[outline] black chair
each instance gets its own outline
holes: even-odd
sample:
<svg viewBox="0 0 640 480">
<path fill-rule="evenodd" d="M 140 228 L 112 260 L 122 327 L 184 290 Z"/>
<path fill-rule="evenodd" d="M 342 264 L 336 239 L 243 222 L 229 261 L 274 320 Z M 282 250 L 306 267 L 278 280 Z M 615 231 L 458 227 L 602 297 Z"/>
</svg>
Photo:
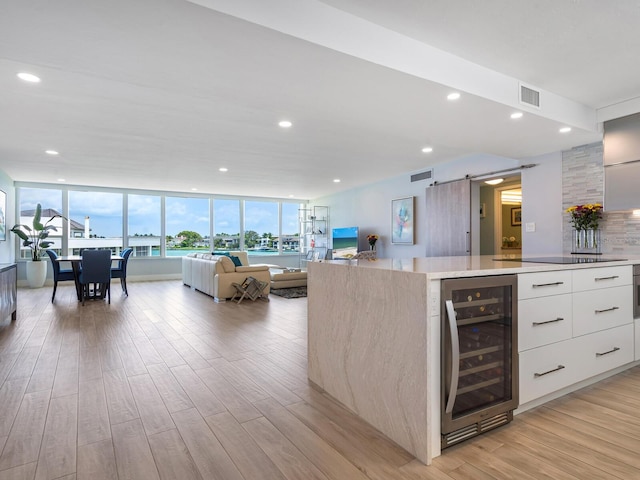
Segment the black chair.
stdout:
<svg viewBox="0 0 640 480">
<path fill-rule="evenodd" d="M 61 269 L 60 263 L 57 260 L 58 256 L 53 250 L 47 249 L 46 252 L 51 260 L 53 271 L 53 275 L 54 285 L 52 297 L 52 302 L 54 302 L 55 297 L 57 289 L 57 285 L 59 281 L 75 281 L 74 273 L 72 269 Z"/>
<path fill-rule="evenodd" d="M 82 304 L 84 305 L 86 298 L 104 298 L 106 294 L 108 297 L 108 302 L 110 303 L 111 260 L 111 250 L 84 250 L 82 253 L 82 270 L 79 276 L 79 282 L 82 288 Z M 91 285 L 93 285 L 93 296 L 91 293 Z"/>
<path fill-rule="evenodd" d="M 111 269 L 111 278 L 119 278 L 121 283 L 122 290 L 128 297 L 128 292 L 126 283 L 127 267 L 129 257 L 133 252 L 132 248 L 128 248 L 121 252 L 121 256 L 124 258 L 118 262 L 118 266 Z"/>
</svg>

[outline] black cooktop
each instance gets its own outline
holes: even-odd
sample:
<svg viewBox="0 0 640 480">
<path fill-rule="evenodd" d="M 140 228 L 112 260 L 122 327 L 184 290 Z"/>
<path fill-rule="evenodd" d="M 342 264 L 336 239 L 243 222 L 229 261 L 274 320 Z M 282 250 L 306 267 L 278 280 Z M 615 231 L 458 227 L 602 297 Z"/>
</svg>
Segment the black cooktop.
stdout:
<svg viewBox="0 0 640 480">
<path fill-rule="evenodd" d="M 535 263 L 558 264 L 572 264 L 595 263 L 609 262 L 622 261 L 626 261 L 626 259 L 612 258 L 605 258 L 597 256 L 589 257 L 572 257 L 567 256 L 565 257 L 528 257 L 524 258 L 520 257 L 510 258 L 494 258 L 493 261 L 511 261 Z"/>
</svg>

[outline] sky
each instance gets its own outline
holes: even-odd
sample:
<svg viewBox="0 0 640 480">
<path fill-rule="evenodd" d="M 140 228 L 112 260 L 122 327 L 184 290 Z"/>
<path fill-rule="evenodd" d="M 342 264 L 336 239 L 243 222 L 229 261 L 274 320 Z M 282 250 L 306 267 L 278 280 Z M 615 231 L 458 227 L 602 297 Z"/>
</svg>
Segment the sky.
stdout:
<svg viewBox="0 0 640 480">
<path fill-rule="evenodd" d="M 109 237 L 120 237 L 122 233 L 122 220 L 123 194 L 106 192 L 93 192 L 69 190 L 69 214 L 71 219 L 83 224 L 86 215 L 90 217 L 91 233 L 98 236 Z M 166 234 L 173 236 L 184 230 L 196 231 L 204 237 L 210 235 L 209 218 L 209 199 L 166 196 L 165 205 L 166 219 Z M 160 235 L 161 219 L 160 196 L 154 195 L 139 195 L 129 194 L 128 201 L 129 236 L 140 234 Z M 267 233 L 278 234 L 278 202 L 247 201 L 245 203 L 245 230 L 254 230 L 260 234 Z M 240 200 L 214 199 L 215 233 L 237 234 L 240 230 Z M 37 203 L 41 203 L 43 208 L 52 208 L 62 213 L 62 194 L 61 190 L 26 188 L 20 188 L 20 210 L 35 209 Z M 292 235 L 298 233 L 298 203 L 283 203 L 283 234 Z"/>
</svg>

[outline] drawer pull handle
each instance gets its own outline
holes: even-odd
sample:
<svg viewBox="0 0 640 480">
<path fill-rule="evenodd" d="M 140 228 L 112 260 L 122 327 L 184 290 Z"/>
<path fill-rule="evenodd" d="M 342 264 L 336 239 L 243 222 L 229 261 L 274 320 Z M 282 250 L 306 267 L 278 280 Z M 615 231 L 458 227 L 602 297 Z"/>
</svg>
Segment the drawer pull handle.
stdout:
<svg viewBox="0 0 640 480">
<path fill-rule="evenodd" d="M 556 286 L 564 284 L 565 283 L 560 281 L 558 282 L 549 283 L 541 284 L 532 284 L 533 289 L 534 288 L 550 286 Z"/>
<path fill-rule="evenodd" d="M 616 276 L 602 277 L 595 278 L 595 281 L 607 280 L 611 280 L 619 278 L 619 276 L 615 275 Z"/>
<path fill-rule="evenodd" d="M 540 322 L 532 322 L 533 327 L 534 326 L 536 326 L 553 323 L 564 320 L 564 318 L 560 317 L 557 318 L 552 320 L 551 320 Z"/>
<path fill-rule="evenodd" d="M 613 353 L 620 350 L 620 348 L 618 347 L 614 347 L 613 349 L 605 352 L 601 353 L 596 352 L 596 357 L 600 357 L 608 354 Z"/>
<path fill-rule="evenodd" d="M 610 308 L 601 310 L 595 310 L 595 314 L 596 314 L 613 311 L 617 310 L 621 307 L 617 307 L 615 306 Z"/>
<path fill-rule="evenodd" d="M 561 370 L 565 368 L 566 367 L 562 365 L 558 365 L 558 367 L 554 369 L 541 373 L 534 373 L 534 376 L 535 378 L 544 376 L 551 373 Z"/>
</svg>

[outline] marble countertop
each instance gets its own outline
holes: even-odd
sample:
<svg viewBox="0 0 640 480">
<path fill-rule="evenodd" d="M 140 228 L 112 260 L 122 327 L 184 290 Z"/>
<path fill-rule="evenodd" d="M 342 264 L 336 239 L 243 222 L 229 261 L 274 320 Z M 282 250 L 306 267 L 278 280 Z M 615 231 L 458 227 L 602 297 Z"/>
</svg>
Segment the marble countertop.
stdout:
<svg viewBox="0 0 640 480">
<path fill-rule="evenodd" d="M 588 262 L 594 257 L 575 255 L 552 254 L 526 255 L 518 255 L 518 258 L 529 258 L 548 257 L 574 259 L 586 259 L 584 263 L 557 264 L 524 262 L 509 260 L 509 257 L 515 258 L 515 254 L 499 254 L 495 255 L 440 257 L 398 258 L 384 258 L 373 260 L 329 260 L 321 262 L 329 264 L 428 274 L 429 278 L 434 279 L 520 273 L 605 267 L 611 266 L 640 264 L 640 255 L 603 255 L 598 257 L 598 262 Z M 623 257 L 627 260 L 614 260 Z M 613 261 L 606 261 L 609 257 Z"/>
</svg>

